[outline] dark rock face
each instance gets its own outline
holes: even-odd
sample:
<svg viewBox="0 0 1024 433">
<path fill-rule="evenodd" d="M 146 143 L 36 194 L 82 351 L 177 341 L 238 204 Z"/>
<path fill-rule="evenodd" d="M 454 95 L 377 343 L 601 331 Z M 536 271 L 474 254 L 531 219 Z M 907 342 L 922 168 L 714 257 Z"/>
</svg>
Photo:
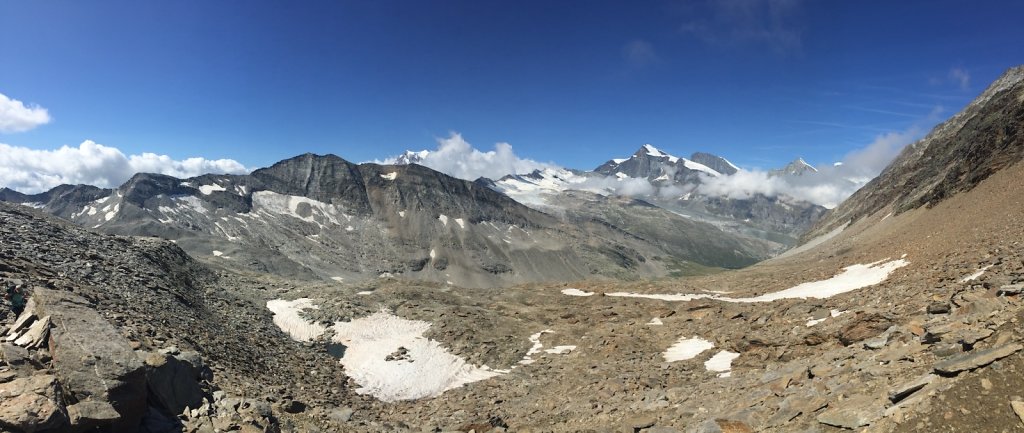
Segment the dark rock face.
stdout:
<svg viewBox="0 0 1024 433">
<path fill-rule="evenodd" d="M 68 292 L 37 288 L 34 293 L 39 310 L 50 316 L 54 325 L 51 334 L 51 350 L 55 368 L 66 395 L 75 401 L 100 400 L 109 402 L 119 415 L 119 420 L 114 425 L 115 431 L 133 431 L 139 424 L 146 409 L 146 376 L 142 365 L 135 353 L 116 329 L 100 315 L 86 299 Z"/>
<path fill-rule="evenodd" d="M 906 147 L 894 161 L 878 176 L 846 200 L 804 236 L 808 239 L 826 233 L 848 221 L 856 221 L 886 208 L 896 214 L 926 205 L 933 205 L 957 193 L 970 190 L 992 174 L 1024 159 L 1024 87 L 1024 67 L 1015 67 L 1008 71 L 958 114 L 935 128 L 923 139 Z"/>
<path fill-rule="evenodd" d="M 691 155 L 691 160 L 709 167 L 720 173 L 727 175 L 731 175 L 737 173 L 738 169 L 732 164 L 722 157 L 708 153 L 702 152 L 696 152 Z"/>
</svg>

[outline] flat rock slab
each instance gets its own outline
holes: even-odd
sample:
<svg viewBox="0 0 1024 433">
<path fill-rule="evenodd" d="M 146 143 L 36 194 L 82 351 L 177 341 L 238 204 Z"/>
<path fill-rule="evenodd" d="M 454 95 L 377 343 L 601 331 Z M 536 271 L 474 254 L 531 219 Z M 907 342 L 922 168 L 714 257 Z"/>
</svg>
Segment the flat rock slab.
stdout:
<svg viewBox="0 0 1024 433">
<path fill-rule="evenodd" d="M 1024 346 L 1015 343 L 976 351 L 952 357 L 937 363 L 934 368 L 937 373 L 945 375 L 955 375 L 962 371 L 975 369 L 989 364 L 997 360 L 1004 358 L 1024 349 Z"/>
<path fill-rule="evenodd" d="M 882 403 L 876 399 L 869 396 L 860 395 L 841 401 L 830 403 L 830 408 L 818 416 L 817 419 L 820 423 L 837 427 L 851 429 L 855 429 L 869 424 L 882 417 L 884 408 Z"/>
<path fill-rule="evenodd" d="M 117 431 L 132 431 L 137 428 L 146 408 L 147 389 L 144 366 L 123 336 L 83 298 L 70 292 L 38 288 L 33 295 L 42 314 L 49 315 L 53 325 L 50 331 L 50 350 L 57 376 L 65 392 L 78 401 L 96 400 L 109 402 L 121 417 L 112 427 Z"/>
<path fill-rule="evenodd" d="M 935 380 L 939 376 L 929 373 L 919 378 L 901 385 L 890 391 L 888 397 L 891 402 L 897 403 L 905 399 L 912 394 L 918 391 Z"/>
<path fill-rule="evenodd" d="M 1011 401 L 1010 404 L 1012 409 L 1021 421 L 1024 424 L 1024 402 L 1020 401 Z"/>
</svg>

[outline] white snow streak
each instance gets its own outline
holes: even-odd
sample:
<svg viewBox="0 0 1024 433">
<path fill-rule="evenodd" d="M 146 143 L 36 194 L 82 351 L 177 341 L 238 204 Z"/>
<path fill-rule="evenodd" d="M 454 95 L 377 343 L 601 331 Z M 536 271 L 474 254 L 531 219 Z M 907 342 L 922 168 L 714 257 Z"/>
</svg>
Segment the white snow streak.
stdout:
<svg viewBox="0 0 1024 433">
<path fill-rule="evenodd" d="M 594 292 L 589 292 L 574 288 L 569 288 L 561 290 L 562 294 L 571 296 L 586 297 L 591 296 L 595 294 Z"/>
<path fill-rule="evenodd" d="M 982 276 L 987 270 L 994 265 L 989 264 L 979 269 L 974 273 L 967 276 L 962 279 L 961 278 L 961 282 L 968 282 L 973 281 Z"/>
<path fill-rule="evenodd" d="M 606 293 L 607 296 L 641 298 L 685 302 L 700 299 L 711 299 L 725 302 L 742 303 L 750 303 L 769 302 L 785 299 L 806 299 L 811 298 L 822 299 L 881 283 L 887 279 L 890 273 L 909 264 L 908 260 L 899 259 L 888 261 L 882 261 L 866 264 L 857 264 L 846 267 L 843 272 L 829 279 L 805 283 L 780 291 L 749 298 L 734 298 L 717 295 L 701 294 L 643 294 L 623 292 Z"/>
</svg>

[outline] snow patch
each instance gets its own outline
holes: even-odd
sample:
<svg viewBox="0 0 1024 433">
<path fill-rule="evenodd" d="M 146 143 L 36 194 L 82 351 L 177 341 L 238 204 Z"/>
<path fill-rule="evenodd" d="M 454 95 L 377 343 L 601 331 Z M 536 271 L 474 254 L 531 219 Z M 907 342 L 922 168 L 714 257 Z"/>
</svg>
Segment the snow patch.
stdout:
<svg viewBox="0 0 1024 433">
<path fill-rule="evenodd" d="M 438 218 L 438 220 L 440 220 L 444 226 L 447 226 L 448 221 L 448 217 L 446 215 L 442 214 L 440 214 Z"/>
<path fill-rule="evenodd" d="M 355 390 L 360 394 L 369 394 L 385 402 L 433 397 L 451 389 L 457 388 L 469 383 L 486 379 L 502 374 L 485 366 L 477 367 L 467 363 L 463 358 L 453 355 L 439 343 L 422 335 L 432 326 L 428 322 L 404 319 L 387 312 L 380 312 L 348 322 L 336 322 L 333 327 L 335 333 L 332 341 L 346 345 L 346 349 L 341 361 L 348 376 L 362 387 Z M 388 360 L 389 356 L 403 348 L 407 358 Z"/>
<path fill-rule="evenodd" d="M 399 211 L 398 213 L 401 218 L 404 218 L 406 213 L 405 211 Z"/>
<path fill-rule="evenodd" d="M 274 313 L 273 322 L 283 331 L 297 341 L 311 341 L 326 332 L 327 328 L 317 323 L 310 322 L 299 315 L 302 310 L 313 309 L 318 309 L 319 307 L 313 303 L 311 299 L 307 298 L 300 298 L 293 301 L 278 299 L 268 301 L 266 305 L 269 310 Z"/>
<path fill-rule="evenodd" d="M 220 257 L 223 256 L 223 252 L 217 250 L 213 250 L 212 253 L 212 255 L 216 257 Z"/>
<path fill-rule="evenodd" d="M 459 225 L 461 229 L 465 229 L 465 223 L 463 219 L 461 218 L 457 218 L 453 220 Z"/>
<path fill-rule="evenodd" d="M 571 296 L 586 297 L 591 296 L 595 294 L 594 292 L 589 292 L 574 288 L 569 288 L 561 290 L 562 294 Z"/>
<path fill-rule="evenodd" d="M 716 346 L 713 343 L 698 337 L 688 338 L 683 337 L 673 345 L 668 348 L 663 354 L 666 362 L 672 362 L 691 359 L 697 356 L 701 353 Z"/>
<path fill-rule="evenodd" d="M 398 173 L 396 172 L 390 172 L 392 173 L 382 174 L 381 173 L 380 177 L 386 180 L 395 180 L 397 177 Z"/>
<path fill-rule="evenodd" d="M 544 352 L 550 354 L 567 354 L 576 349 L 577 345 L 559 345 L 561 346 L 556 346 L 550 349 L 545 349 Z"/>
<path fill-rule="evenodd" d="M 731 374 L 731 364 L 733 360 L 739 357 L 739 353 L 723 350 L 714 355 L 714 356 L 704 363 L 706 370 L 719 373 L 718 377 L 729 377 Z"/>
<path fill-rule="evenodd" d="M 650 321 L 646 323 L 646 325 L 651 326 L 659 326 L 663 325 L 663 324 L 662 320 L 658 317 L 653 317 Z"/>
<path fill-rule="evenodd" d="M 216 191 L 227 191 L 224 187 L 217 184 L 211 185 L 202 185 L 198 187 L 199 191 L 204 195 L 209 195 Z"/>
<path fill-rule="evenodd" d="M 333 276 L 335 277 L 330 277 L 331 280 L 338 282 L 342 282 L 344 279 L 343 277 L 337 276 Z"/>
</svg>

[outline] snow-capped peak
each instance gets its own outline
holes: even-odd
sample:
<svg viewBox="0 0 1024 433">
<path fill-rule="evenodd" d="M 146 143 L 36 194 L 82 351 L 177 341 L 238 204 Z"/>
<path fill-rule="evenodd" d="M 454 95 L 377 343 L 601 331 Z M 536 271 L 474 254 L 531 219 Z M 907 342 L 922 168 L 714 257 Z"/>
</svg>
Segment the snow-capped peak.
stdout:
<svg viewBox="0 0 1024 433">
<path fill-rule="evenodd" d="M 816 172 L 819 171 L 814 167 L 802 159 L 802 157 L 798 157 L 796 161 L 794 161 L 795 165 L 800 166 L 807 167 L 805 168 L 813 171 Z"/>
<path fill-rule="evenodd" d="M 422 162 L 431 152 L 428 150 L 414 151 L 408 150 L 394 159 L 394 165 L 401 165 L 414 164 Z"/>
<path fill-rule="evenodd" d="M 660 157 L 669 156 L 669 155 L 662 153 L 660 150 L 649 144 L 643 144 L 642 149 L 646 151 L 647 155 L 655 157 Z"/>
</svg>

